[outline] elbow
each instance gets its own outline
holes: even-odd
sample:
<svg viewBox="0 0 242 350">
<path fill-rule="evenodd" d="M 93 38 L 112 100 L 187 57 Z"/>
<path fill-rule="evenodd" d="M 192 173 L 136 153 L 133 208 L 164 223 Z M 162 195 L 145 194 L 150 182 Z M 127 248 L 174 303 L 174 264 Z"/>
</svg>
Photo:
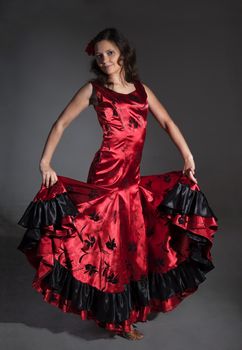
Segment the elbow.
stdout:
<svg viewBox="0 0 242 350">
<path fill-rule="evenodd" d="M 61 132 L 63 132 L 67 126 L 66 124 L 58 120 L 54 122 L 53 127 L 54 128 L 58 131 Z"/>
</svg>

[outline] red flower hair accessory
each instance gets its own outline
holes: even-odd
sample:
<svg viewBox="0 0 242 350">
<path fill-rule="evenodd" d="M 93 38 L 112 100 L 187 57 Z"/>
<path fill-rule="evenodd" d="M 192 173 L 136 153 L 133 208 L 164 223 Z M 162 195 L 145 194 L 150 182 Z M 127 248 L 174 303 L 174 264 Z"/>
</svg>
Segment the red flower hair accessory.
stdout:
<svg viewBox="0 0 242 350">
<path fill-rule="evenodd" d="M 89 55 L 93 55 L 95 54 L 94 45 L 94 40 L 91 40 L 87 45 L 85 49 L 85 52 Z"/>
</svg>

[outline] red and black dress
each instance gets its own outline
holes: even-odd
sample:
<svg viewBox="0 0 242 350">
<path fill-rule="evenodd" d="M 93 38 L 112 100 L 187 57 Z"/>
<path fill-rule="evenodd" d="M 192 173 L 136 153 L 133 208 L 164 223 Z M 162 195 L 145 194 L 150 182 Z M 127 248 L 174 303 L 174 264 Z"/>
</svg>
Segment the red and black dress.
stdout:
<svg viewBox="0 0 242 350">
<path fill-rule="evenodd" d="M 214 235 L 218 228 L 217 219 L 200 187 L 182 174 L 182 170 L 176 170 L 161 174 L 140 176 L 140 165 L 146 133 L 148 105 L 145 89 L 139 79 L 135 83 L 135 90 L 128 94 L 119 93 L 103 86 L 96 80 L 92 80 L 93 92 L 91 103 L 96 111 L 99 122 L 103 131 L 103 140 L 91 164 L 86 182 L 58 175 L 57 183 L 47 189 L 43 184 L 26 209 L 18 223 L 27 229 L 17 249 L 22 251 L 36 271 L 32 284 L 33 288 L 42 294 L 44 300 L 66 312 L 76 313 L 83 319 L 93 319 L 98 325 L 115 332 L 130 331 L 132 323 L 145 322 L 150 312 L 167 312 L 172 310 L 186 297 L 196 291 L 200 283 L 206 279 L 205 275 L 214 268 L 210 251 L 213 243 Z"/>
</svg>

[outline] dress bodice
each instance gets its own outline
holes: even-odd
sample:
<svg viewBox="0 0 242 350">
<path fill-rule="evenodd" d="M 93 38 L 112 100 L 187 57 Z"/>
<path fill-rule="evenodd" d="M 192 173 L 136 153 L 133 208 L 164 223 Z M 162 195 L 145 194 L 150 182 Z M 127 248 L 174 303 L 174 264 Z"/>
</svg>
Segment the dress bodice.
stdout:
<svg viewBox="0 0 242 350">
<path fill-rule="evenodd" d="M 132 129 L 144 128 L 145 127 L 148 110 L 147 94 L 142 84 L 139 80 L 134 81 L 135 90 L 130 93 L 126 94 L 114 91 L 108 88 L 103 86 L 95 80 L 91 82 L 93 86 L 93 94 L 90 102 L 94 107 L 97 113 L 99 121 L 104 132 L 108 130 L 110 131 L 116 129 L 120 131 L 125 129 L 125 132 L 132 131 Z"/>
<path fill-rule="evenodd" d="M 91 82 L 93 86 L 93 93 L 91 99 L 91 103 L 96 110 L 99 122 L 103 131 L 103 140 L 100 148 L 96 153 L 89 172 L 88 182 L 93 182 L 107 186 L 119 186 L 129 185 L 133 183 L 138 183 L 141 158 L 146 134 L 146 130 L 148 109 L 147 95 L 142 83 L 138 80 L 134 81 L 135 90 L 127 94 L 120 93 L 103 86 L 95 80 Z"/>
</svg>

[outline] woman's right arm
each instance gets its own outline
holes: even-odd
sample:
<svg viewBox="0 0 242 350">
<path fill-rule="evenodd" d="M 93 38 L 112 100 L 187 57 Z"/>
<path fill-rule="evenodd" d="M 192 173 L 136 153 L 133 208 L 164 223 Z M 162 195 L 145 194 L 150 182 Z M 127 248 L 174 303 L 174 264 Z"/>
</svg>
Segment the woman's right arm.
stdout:
<svg viewBox="0 0 242 350">
<path fill-rule="evenodd" d="M 66 129 L 75 118 L 77 118 L 80 113 L 89 106 L 90 98 L 92 94 L 92 83 L 88 82 L 80 88 L 74 95 L 70 101 L 61 113 L 53 124 L 50 131 L 48 136 L 40 159 L 39 168 L 42 174 L 42 183 L 47 187 L 52 186 L 58 179 L 56 173 L 50 165 L 52 157 L 65 129 Z"/>
</svg>

